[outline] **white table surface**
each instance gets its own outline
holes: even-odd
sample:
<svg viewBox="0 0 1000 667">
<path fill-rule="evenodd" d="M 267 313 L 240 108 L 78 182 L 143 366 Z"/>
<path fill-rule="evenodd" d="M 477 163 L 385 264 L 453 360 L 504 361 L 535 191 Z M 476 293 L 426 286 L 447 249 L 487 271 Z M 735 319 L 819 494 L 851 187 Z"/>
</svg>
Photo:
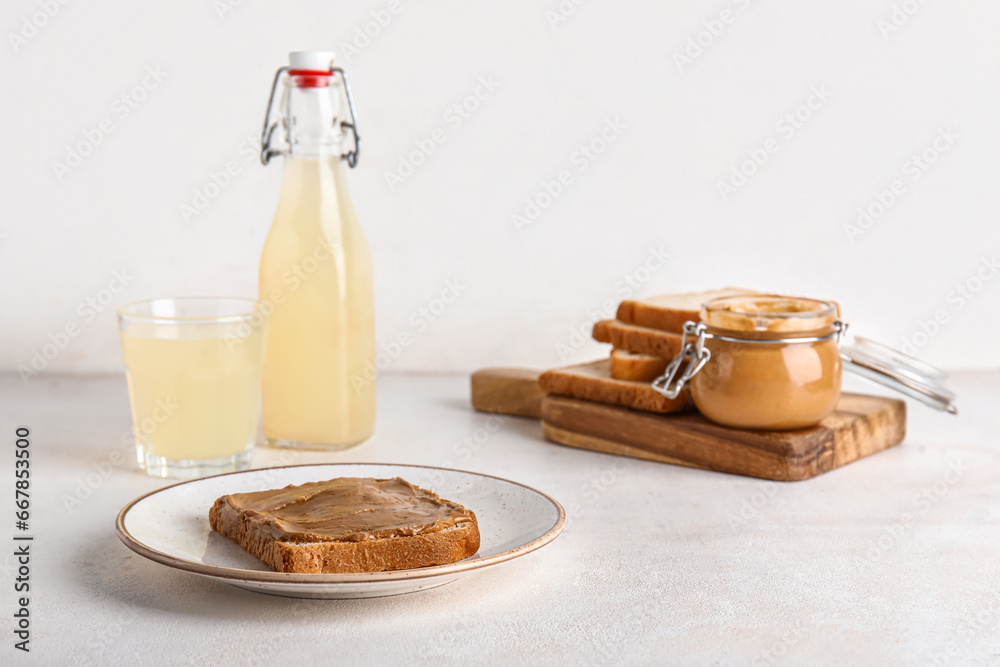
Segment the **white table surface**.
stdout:
<svg viewBox="0 0 1000 667">
<path fill-rule="evenodd" d="M 376 437 L 356 449 L 336 454 L 297 452 L 293 463 L 351 461 L 441 464 L 507 477 L 547 492 L 562 502 L 570 514 L 563 536 L 538 552 L 429 591 L 395 597 L 352 601 L 301 601 L 257 594 L 150 563 L 123 546 L 114 534 L 114 518 L 124 503 L 167 482 L 139 474 L 130 451 L 71 513 L 64 504 L 91 472 L 107 465 L 130 426 L 125 384 L 121 376 L 39 376 L 25 387 L 15 375 L 0 378 L 0 484 L 12 485 L 14 427 L 26 423 L 33 433 L 32 651 L 28 657 L 13 648 L 13 548 L 0 549 L 1 664 L 190 665 L 245 664 L 576 664 L 793 665 L 806 664 L 953 665 L 997 664 L 1000 655 L 1000 372 L 956 375 L 962 413 L 957 419 L 910 404 L 909 436 L 903 445 L 809 481 L 780 484 L 580 451 L 543 442 L 537 422 L 511 417 L 484 441 L 487 416 L 469 409 L 467 376 L 392 376 L 381 379 Z M 254 466 L 277 465 L 281 452 L 259 448 Z M 13 545 L 13 507 L 0 509 L 11 525 L 0 531 L 0 540 Z M 463 438 L 478 435 L 481 445 L 461 445 Z"/>
</svg>

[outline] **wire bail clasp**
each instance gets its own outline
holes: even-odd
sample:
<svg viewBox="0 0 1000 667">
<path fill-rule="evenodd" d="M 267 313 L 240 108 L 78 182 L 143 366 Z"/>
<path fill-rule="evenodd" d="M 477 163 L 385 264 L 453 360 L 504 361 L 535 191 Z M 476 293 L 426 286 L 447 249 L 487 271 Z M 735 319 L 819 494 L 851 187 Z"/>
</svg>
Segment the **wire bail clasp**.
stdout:
<svg viewBox="0 0 1000 667">
<path fill-rule="evenodd" d="M 260 156 L 262 164 L 266 166 L 269 162 L 271 158 L 282 153 L 282 151 L 271 148 L 271 139 L 280 122 L 280 118 L 275 114 L 274 107 L 278 85 L 281 80 L 282 76 L 288 72 L 290 68 L 287 66 L 281 66 L 276 72 L 273 80 L 265 115 L 261 137 L 261 151 Z"/>
<path fill-rule="evenodd" d="M 261 136 L 261 149 L 260 156 L 262 164 L 266 166 L 272 157 L 283 154 L 282 150 L 272 147 L 272 141 L 274 133 L 281 122 L 281 118 L 275 109 L 278 88 L 283 76 L 291 70 L 289 66 L 281 66 L 276 72 L 273 80 L 265 115 Z M 357 115 L 349 82 L 347 75 L 343 68 L 333 66 L 331 61 L 330 70 L 332 75 L 340 75 L 344 84 L 344 89 L 350 115 L 350 120 L 340 121 L 340 128 L 342 132 L 350 129 L 353 140 L 353 149 L 341 154 L 341 158 L 347 161 L 350 168 L 355 168 L 358 162 L 360 147 L 360 138 L 358 127 Z"/>
<path fill-rule="evenodd" d="M 666 398 L 675 399 L 679 396 L 684 386 L 710 360 L 711 352 L 704 345 L 706 334 L 706 324 L 689 321 L 684 325 L 681 343 L 681 351 L 668 365 L 663 374 L 652 382 L 652 387 Z M 678 379 L 674 380 L 685 359 L 689 361 Z M 695 337 L 695 342 L 691 343 L 687 342 L 689 336 Z"/>
<path fill-rule="evenodd" d="M 342 130 L 346 128 L 352 130 L 354 149 L 341 155 L 342 159 L 346 160 L 350 168 L 355 168 L 357 164 L 360 150 L 360 138 L 358 128 L 357 115 L 349 82 L 346 72 L 341 67 L 332 67 L 331 72 L 340 74 L 344 83 L 344 88 L 350 115 L 350 122 L 345 121 L 341 121 L 340 125 Z"/>
</svg>

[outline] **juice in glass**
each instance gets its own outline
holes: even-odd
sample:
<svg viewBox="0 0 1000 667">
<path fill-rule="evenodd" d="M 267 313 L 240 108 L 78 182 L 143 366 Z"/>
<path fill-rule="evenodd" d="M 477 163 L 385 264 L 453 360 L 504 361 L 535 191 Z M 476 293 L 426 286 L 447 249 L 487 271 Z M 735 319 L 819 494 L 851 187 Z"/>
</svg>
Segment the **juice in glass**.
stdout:
<svg viewBox="0 0 1000 667">
<path fill-rule="evenodd" d="M 266 333 L 266 321 L 256 311 L 253 299 L 160 299 L 127 305 L 119 309 L 120 333 L 135 432 L 139 465 L 155 476 L 172 477 L 196 476 L 248 468 L 257 433 L 260 398 L 260 377 Z"/>
</svg>

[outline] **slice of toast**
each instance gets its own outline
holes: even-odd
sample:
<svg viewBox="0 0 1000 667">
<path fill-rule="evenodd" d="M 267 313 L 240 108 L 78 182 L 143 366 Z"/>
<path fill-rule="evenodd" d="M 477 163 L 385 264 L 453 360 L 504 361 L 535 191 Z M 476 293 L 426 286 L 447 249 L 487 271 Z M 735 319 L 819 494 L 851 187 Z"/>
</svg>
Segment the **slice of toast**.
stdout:
<svg viewBox="0 0 1000 667">
<path fill-rule="evenodd" d="M 661 413 L 683 412 L 691 407 L 691 402 L 686 390 L 676 399 L 668 399 L 653 389 L 649 383 L 618 380 L 612 378 L 610 372 L 610 360 L 604 359 L 599 361 L 546 371 L 539 378 L 539 386 L 547 393 L 564 395 L 586 400 L 623 406 L 639 410 Z"/>
<path fill-rule="evenodd" d="M 665 370 L 669 360 L 662 357 L 638 354 L 618 349 L 613 349 L 610 358 L 610 374 L 613 379 L 640 382 L 651 382 L 662 375 Z"/>
<path fill-rule="evenodd" d="M 615 320 L 603 320 L 595 323 L 592 332 L 593 338 L 599 342 L 610 343 L 616 348 L 637 354 L 660 357 L 669 360 L 674 358 L 681 350 L 681 334 L 629 324 Z"/>
<path fill-rule="evenodd" d="M 352 573 L 407 569 L 454 562 L 473 555 L 479 549 L 480 537 L 476 514 L 458 504 L 440 498 L 436 493 L 410 484 L 401 479 L 340 478 L 323 482 L 315 482 L 273 490 L 225 495 L 216 500 L 209 512 L 211 528 L 236 543 L 275 571 L 297 573 Z"/>
<path fill-rule="evenodd" d="M 689 321 L 699 321 L 701 305 L 714 299 L 743 294 L 760 294 L 756 290 L 728 287 L 722 289 L 690 293 L 655 296 L 642 299 L 623 301 L 619 306 L 616 317 L 620 322 L 676 333 L 682 333 L 684 322 Z"/>
</svg>

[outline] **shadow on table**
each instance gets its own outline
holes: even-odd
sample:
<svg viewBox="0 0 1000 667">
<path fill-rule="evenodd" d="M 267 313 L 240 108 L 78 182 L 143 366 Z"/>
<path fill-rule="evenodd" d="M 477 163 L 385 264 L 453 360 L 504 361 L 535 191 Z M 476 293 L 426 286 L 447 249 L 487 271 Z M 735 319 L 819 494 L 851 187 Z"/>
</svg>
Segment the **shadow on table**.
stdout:
<svg viewBox="0 0 1000 667">
<path fill-rule="evenodd" d="M 380 621 L 420 613 L 425 619 L 437 609 L 443 613 L 481 609 L 482 613 L 502 613 L 503 600 L 524 589 L 525 579 L 542 575 L 532 573 L 532 557 L 516 560 L 482 572 L 471 572 L 456 581 L 437 588 L 395 596 L 352 600 L 318 600 L 280 597 L 249 591 L 218 581 L 170 568 L 143 558 L 123 545 L 111 531 L 89 536 L 69 565 L 78 571 L 71 578 L 84 589 L 82 593 L 100 603 L 110 623 L 131 623 L 147 612 L 173 615 L 194 620 L 200 619 L 227 622 L 282 622 L 296 620 L 311 623 L 319 621 L 356 624 L 369 619 Z M 506 591 L 500 598 L 483 594 L 491 591 Z"/>
<path fill-rule="evenodd" d="M 88 638 L 86 657 L 112 664 L 127 651 L 130 659 L 150 660 L 158 644 L 150 643 L 146 654 L 136 653 L 135 637 L 169 628 L 174 637 L 185 637 L 171 649 L 171 661 L 158 664 L 225 664 L 251 655 L 253 664 L 285 664 L 288 650 L 302 654 L 305 648 L 323 655 L 348 645 L 370 651 L 385 650 L 422 663 L 451 653 L 456 642 L 460 644 L 494 626 L 496 618 L 516 618 L 528 607 L 546 603 L 552 591 L 564 590 L 571 575 L 538 562 L 535 554 L 480 572 L 472 572 L 442 587 L 397 596 L 351 600 L 318 600 L 278 597 L 253 592 L 149 561 L 127 549 L 110 530 L 88 537 L 64 566 L 78 589 L 73 596 L 88 596 L 87 615 L 99 623 Z M 378 650 L 378 643 L 390 642 Z"/>
</svg>

